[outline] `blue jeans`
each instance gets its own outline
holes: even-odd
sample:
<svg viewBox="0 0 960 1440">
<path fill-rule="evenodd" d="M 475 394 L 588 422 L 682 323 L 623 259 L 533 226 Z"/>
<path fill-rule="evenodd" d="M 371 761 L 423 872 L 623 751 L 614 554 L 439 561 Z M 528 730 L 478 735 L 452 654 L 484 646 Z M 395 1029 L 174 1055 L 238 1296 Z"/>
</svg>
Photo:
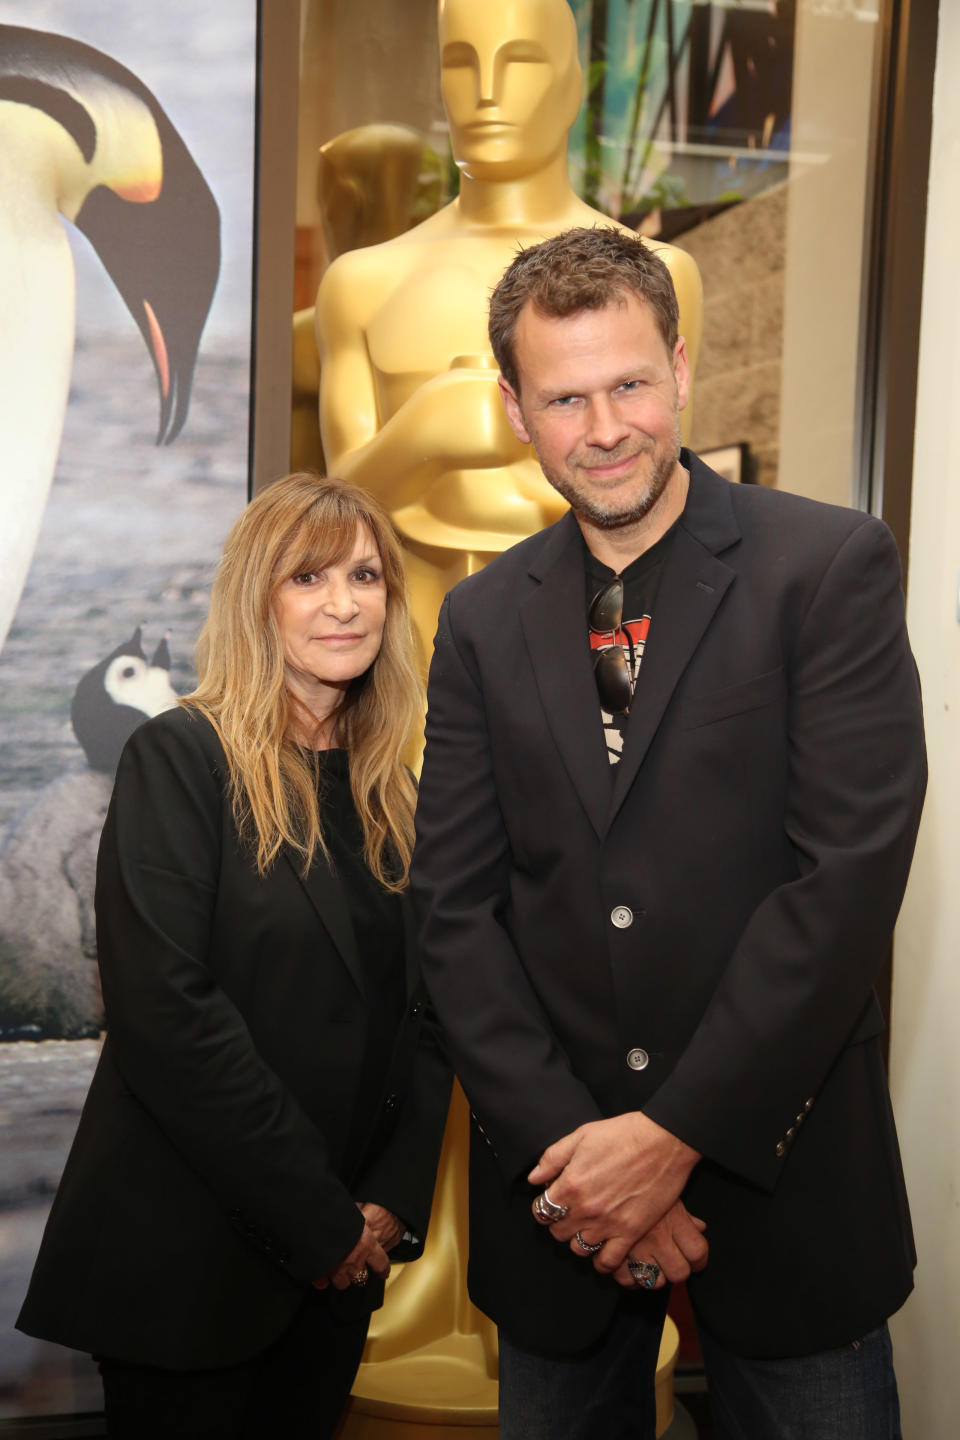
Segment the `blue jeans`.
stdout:
<svg viewBox="0 0 960 1440">
<path fill-rule="evenodd" d="M 655 1373 L 668 1293 L 663 1290 L 650 1294 L 626 1293 L 604 1338 L 589 1351 L 571 1358 L 547 1358 L 518 1349 L 500 1332 L 500 1440 L 655 1440 Z"/>
<path fill-rule="evenodd" d="M 836 1350 L 782 1360 L 747 1360 L 731 1353 L 701 1327 L 700 1335 L 717 1440 L 901 1440 L 898 1399 L 886 1324 L 859 1341 Z M 500 1440 L 655 1440 L 654 1379 L 666 1297 L 663 1291 L 654 1296 L 625 1296 L 602 1342 L 581 1356 L 564 1359 L 541 1357 L 518 1349 L 500 1332 Z"/>
<path fill-rule="evenodd" d="M 800 1357 L 778 1360 L 748 1360 L 730 1353 L 703 1326 L 699 1327 L 716 1440 L 901 1440 L 899 1405 L 888 1328 L 885 1324 L 857 1341 L 839 1348 Z"/>
</svg>

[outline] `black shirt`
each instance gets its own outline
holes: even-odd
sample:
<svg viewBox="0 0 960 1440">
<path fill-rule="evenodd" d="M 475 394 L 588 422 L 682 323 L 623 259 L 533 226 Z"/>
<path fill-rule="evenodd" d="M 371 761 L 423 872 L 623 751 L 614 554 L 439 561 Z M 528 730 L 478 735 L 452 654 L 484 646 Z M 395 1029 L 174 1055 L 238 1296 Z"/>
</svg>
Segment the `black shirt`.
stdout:
<svg viewBox="0 0 960 1440">
<path fill-rule="evenodd" d="M 352 798 L 347 750 L 331 749 L 316 753 L 321 821 L 334 872 L 339 880 L 349 910 L 367 999 L 367 1032 L 353 1125 L 353 1138 L 347 1152 L 356 1158 L 356 1139 L 370 1134 L 372 1117 L 378 1112 L 393 1046 L 406 1006 L 406 981 L 404 929 L 399 895 L 385 890 L 370 873 L 363 856 L 363 829 Z M 321 854 L 314 863 L 325 864 Z"/>
<path fill-rule="evenodd" d="M 673 538 L 675 524 L 658 541 L 620 572 L 624 585 L 623 619 L 618 633 L 600 634 L 589 632 L 590 650 L 597 652 L 618 643 L 625 649 L 630 666 L 634 691 L 652 619 L 654 606 L 664 562 Z M 611 765 L 618 763 L 621 756 L 629 717 L 625 714 L 612 715 L 601 707 L 600 712 L 604 728 L 608 757 Z M 588 611 L 595 597 L 618 573 L 601 562 L 585 546 L 586 598 Z"/>
</svg>

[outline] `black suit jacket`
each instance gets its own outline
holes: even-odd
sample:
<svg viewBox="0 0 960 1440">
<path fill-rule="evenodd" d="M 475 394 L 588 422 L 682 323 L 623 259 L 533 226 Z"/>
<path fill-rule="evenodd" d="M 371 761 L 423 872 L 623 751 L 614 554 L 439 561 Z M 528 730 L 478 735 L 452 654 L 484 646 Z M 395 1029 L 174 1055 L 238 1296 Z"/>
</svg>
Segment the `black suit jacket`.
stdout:
<svg viewBox="0 0 960 1440">
<path fill-rule="evenodd" d="M 302 879 L 297 858 L 284 855 L 262 880 L 237 839 L 230 812 L 226 760 L 211 725 L 194 712 L 179 708 L 141 726 L 125 748 L 101 843 L 97 885 L 98 945 L 109 1032 L 48 1224 L 19 1326 L 29 1333 L 111 1357 L 168 1367 L 191 1368 L 234 1364 L 268 1346 L 288 1325 L 312 1280 L 328 1274 L 353 1246 L 363 1226 L 355 1201 L 377 1201 L 404 1218 L 418 1236 L 424 1237 L 450 1080 L 424 1019 L 409 902 L 405 901 L 407 1006 L 375 1114 L 355 1115 L 369 1006 L 346 900 L 322 860 Z M 372 1281 L 331 1300 L 346 1311 L 376 1305 L 383 1291 Z M 409 1246 L 394 1257 L 415 1258 L 420 1246 Z"/>
<path fill-rule="evenodd" d="M 903 894 L 922 802 L 925 768 L 917 676 L 905 633 L 897 556 L 890 532 L 874 518 L 781 493 L 730 485 L 684 451 L 691 478 L 688 500 L 665 563 L 620 764 L 609 770 L 587 640 L 583 543 L 573 516 L 512 549 L 451 592 L 441 615 L 432 669 L 414 876 L 425 974 L 476 1120 L 472 1145 L 471 1294 L 520 1343 L 536 1350 L 577 1351 L 599 1336 L 615 1304 L 616 1287 L 532 1221 L 525 1173 L 548 1144 L 587 1121 L 638 1108 L 703 1153 L 685 1199 L 708 1222 L 710 1264 L 689 1286 L 698 1313 L 731 1348 L 756 1356 L 797 1354 L 844 1343 L 876 1325 L 901 1303 L 910 1289 L 914 1250 L 878 1040 L 883 1023 L 872 989 Z M 650 1058 L 639 1070 L 626 1059 L 636 1049 Z"/>
</svg>

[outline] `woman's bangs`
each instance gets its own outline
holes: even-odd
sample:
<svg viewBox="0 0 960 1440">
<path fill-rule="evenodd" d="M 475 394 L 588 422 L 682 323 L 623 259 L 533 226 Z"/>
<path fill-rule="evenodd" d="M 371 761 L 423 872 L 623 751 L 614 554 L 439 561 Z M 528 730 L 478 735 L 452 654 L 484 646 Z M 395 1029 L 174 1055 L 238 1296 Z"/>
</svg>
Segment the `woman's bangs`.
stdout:
<svg viewBox="0 0 960 1440">
<path fill-rule="evenodd" d="M 349 511 L 340 504 L 335 511 L 330 507 L 317 507 L 305 516 L 298 530 L 284 552 L 277 567 L 276 578 L 278 583 L 292 576 L 325 569 L 328 565 L 336 565 L 347 559 L 353 550 L 359 528 L 364 525 L 374 533 L 365 517 Z"/>
</svg>

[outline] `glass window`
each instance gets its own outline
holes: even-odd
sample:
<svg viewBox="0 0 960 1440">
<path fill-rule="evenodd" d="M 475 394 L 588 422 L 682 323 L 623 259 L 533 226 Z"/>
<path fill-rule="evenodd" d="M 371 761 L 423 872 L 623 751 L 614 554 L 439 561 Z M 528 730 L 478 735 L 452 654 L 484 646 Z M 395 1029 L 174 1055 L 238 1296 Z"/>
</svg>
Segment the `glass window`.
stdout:
<svg viewBox="0 0 960 1440">
<path fill-rule="evenodd" d="M 704 339 L 695 382 L 692 444 L 702 453 L 741 446 L 745 477 L 839 503 L 853 504 L 862 296 L 881 0 L 569 0 L 577 22 L 584 75 L 584 102 L 570 138 L 570 175 L 583 199 L 645 235 L 678 244 L 696 257 L 705 283 Z M 360 0 L 348 7 L 325 0 L 304 0 L 298 210 L 299 305 L 310 304 L 326 262 L 340 249 L 407 228 L 448 201 L 457 189 L 439 90 L 435 0 Z M 380 216 L 350 217 L 336 199 L 335 153 L 347 130 L 383 123 L 405 128 L 419 155 L 397 204 L 380 197 Z M 403 133 L 383 142 L 402 150 Z"/>
</svg>

